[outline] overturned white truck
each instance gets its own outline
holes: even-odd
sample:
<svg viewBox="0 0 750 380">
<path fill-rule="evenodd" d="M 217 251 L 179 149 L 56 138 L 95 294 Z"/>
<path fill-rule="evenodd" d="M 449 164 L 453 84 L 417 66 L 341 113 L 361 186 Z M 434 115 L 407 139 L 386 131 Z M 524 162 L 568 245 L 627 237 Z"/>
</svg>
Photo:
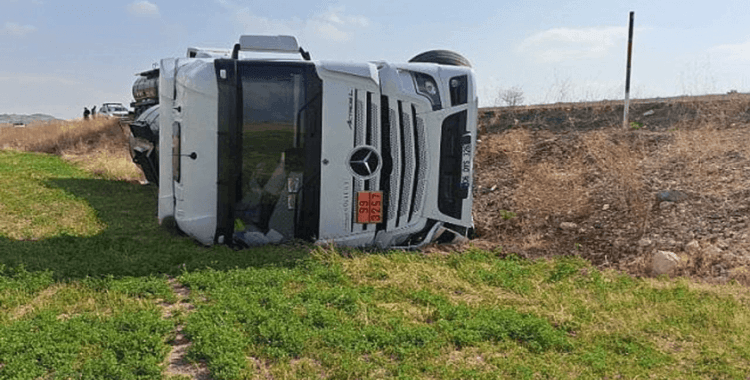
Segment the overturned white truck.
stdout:
<svg viewBox="0 0 750 380">
<path fill-rule="evenodd" d="M 474 74 L 467 59 L 456 53 L 437 49 L 417 55 L 407 63 L 368 62 L 364 63 L 313 61 L 292 36 L 242 36 L 232 50 L 188 48 L 187 58 L 163 58 L 155 69 L 140 73 L 133 89 L 136 119 L 131 125 L 131 154 L 151 182 L 158 183 L 158 218 L 161 223 L 172 218 L 179 229 L 203 244 L 258 245 L 299 239 L 347 246 L 416 247 L 433 242 L 453 242 L 465 239 L 472 232 L 472 172 L 476 141 L 477 101 Z M 292 53 L 293 58 L 258 57 L 259 53 Z"/>
</svg>

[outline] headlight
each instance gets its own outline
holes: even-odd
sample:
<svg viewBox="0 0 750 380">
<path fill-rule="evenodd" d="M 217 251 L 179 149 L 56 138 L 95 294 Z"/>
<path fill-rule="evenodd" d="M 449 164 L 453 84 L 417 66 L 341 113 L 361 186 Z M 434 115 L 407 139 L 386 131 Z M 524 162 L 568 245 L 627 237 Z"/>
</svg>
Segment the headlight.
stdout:
<svg viewBox="0 0 750 380">
<path fill-rule="evenodd" d="M 431 102 L 433 111 L 440 110 L 442 107 L 439 90 L 437 83 L 432 76 L 426 74 L 415 72 L 410 72 L 415 82 L 416 90 L 418 93 L 428 98 Z"/>
<path fill-rule="evenodd" d="M 449 83 L 450 89 L 451 105 L 455 106 L 467 103 L 468 87 L 468 75 L 461 75 L 463 76 L 452 77 Z"/>
</svg>

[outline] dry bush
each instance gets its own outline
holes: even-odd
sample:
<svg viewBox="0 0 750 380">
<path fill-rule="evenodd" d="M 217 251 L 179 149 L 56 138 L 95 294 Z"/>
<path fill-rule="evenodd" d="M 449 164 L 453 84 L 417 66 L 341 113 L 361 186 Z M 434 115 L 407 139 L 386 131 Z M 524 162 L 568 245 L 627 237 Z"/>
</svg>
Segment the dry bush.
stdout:
<svg viewBox="0 0 750 380">
<path fill-rule="evenodd" d="M 4 128 L 0 130 L 0 148 L 45 153 L 58 155 L 104 178 L 122 180 L 140 181 L 144 179 L 142 173 L 132 161 L 129 154 L 127 135 L 117 118 L 99 117 L 87 120 L 58 121 L 45 123 L 33 124 L 25 128 Z"/>
<path fill-rule="evenodd" d="M 639 219 L 645 218 L 648 208 L 647 200 L 641 198 L 641 191 L 644 187 L 640 165 L 644 158 L 643 153 L 628 144 L 616 129 L 610 130 L 601 130 L 590 132 L 582 137 L 587 156 L 593 160 L 592 164 L 597 166 L 606 186 L 607 198 L 618 200 L 622 209 L 630 210 Z"/>
<path fill-rule="evenodd" d="M 589 204 L 588 192 L 586 188 L 585 177 L 586 170 L 580 157 L 575 157 L 561 162 L 542 162 L 528 167 L 521 178 L 514 194 L 514 201 L 519 211 L 537 214 L 543 216 L 557 214 L 577 215 L 585 214 Z"/>
</svg>

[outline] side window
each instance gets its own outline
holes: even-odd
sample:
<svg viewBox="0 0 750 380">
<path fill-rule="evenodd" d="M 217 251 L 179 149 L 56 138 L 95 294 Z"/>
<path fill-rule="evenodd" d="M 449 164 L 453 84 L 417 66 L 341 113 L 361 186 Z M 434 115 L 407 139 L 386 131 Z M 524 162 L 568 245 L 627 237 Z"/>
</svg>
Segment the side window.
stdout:
<svg viewBox="0 0 750 380">
<path fill-rule="evenodd" d="M 173 180 L 177 182 L 181 182 L 181 131 L 179 122 L 174 122 L 172 130 L 173 135 L 172 138 L 172 160 Z"/>
</svg>

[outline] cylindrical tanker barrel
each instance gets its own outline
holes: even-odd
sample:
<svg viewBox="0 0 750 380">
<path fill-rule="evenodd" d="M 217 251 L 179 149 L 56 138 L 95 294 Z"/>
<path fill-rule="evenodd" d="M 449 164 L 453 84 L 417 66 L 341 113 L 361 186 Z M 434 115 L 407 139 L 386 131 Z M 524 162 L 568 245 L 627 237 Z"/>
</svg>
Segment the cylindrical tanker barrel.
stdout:
<svg viewBox="0 0 750 380">
<path fill-rule="evenodd" d="M 145 111 L 152 106 L 158 104 L 159 100 L 159 93 L 158 89 L 159 77 L 159 69 L 157 68 L 136 74 L 138 77 L 133 85 L 132 90 L 134 101 L 130 104 L 134 109 L 134 117 L 137 118 Z"/>
<path fill-rule="evenodd" d="M 150 77 L 140 76 L 133 85 L 132 89 L 133 97 L 136 102 L 141 102 L 148 99 L 158 99 L 158 84 L 159 80 L 158 76 L 156 77 Z"/>
</svg>

